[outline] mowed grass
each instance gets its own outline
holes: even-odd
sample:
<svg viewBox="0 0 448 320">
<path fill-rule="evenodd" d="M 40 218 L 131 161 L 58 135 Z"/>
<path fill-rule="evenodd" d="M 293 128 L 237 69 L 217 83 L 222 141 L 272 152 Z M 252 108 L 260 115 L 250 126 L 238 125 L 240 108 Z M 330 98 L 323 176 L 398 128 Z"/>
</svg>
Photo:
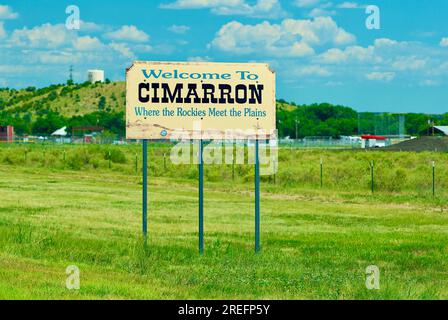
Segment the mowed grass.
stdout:
<svg viewBox="0 0 448 320">
<path fill-rule="evenodd" d="M 254 255 L 254 212 L 252 184 L 239 181 L 206 181 L 205 202 L 205 253 L 200 257 L 197 247 L 197 180 L 153 175 L 149 180 L 149 240 L 145 249 L 141 235 L 141 176 L 113 170 L 68 170 L 0 164 L 0 298 L 5 299 L 448 299 L 448 216 L 446 200 L 382 193 L 373 196 L 364 191 L 336 190 L 294 186 L 282 186 L 277 189 L 267 181 L 262 181 L 261 224 L 262 251 Z M 81 290 L 66 290 L 66 268 L 69 264 L 78 266 L 81 273 Z M 365 285 L 366 277 L 365 270 L 371 264 L 380 268 L 380 290 L 368 290 Z"/>
</svg>

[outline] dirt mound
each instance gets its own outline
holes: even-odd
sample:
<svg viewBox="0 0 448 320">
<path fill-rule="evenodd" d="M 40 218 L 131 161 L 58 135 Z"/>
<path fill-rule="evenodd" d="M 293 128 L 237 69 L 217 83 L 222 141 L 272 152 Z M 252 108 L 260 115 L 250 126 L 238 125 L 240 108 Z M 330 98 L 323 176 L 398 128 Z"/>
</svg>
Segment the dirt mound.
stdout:
<svg viewBox="0 0 448 320">
<path fill-rule="evenodd" d="M 448 152 L 448 137 L 423 137 L 419 138 L 402 142 L 385 148 L 385 150 L 396 151 L 413 151 L 418 152 L 429 151 Z"/>
</svg>

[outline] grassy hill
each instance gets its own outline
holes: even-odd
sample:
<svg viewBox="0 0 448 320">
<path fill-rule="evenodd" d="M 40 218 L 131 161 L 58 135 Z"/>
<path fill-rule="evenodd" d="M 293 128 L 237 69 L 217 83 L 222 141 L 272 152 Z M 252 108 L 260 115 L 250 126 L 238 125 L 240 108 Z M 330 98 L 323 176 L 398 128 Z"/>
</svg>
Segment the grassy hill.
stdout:
<svg viewBox="0 0 448 320">
<path fill-rule="evenodd" d="M 29 113 L 34 116 L 42 110 L 49 110 L 57 112 L 66 117 L 78 116 L 98 111 L 108 111 L 119 112 L 124 111 L 125 105 L 125 82 L 111 82 L 109 83 L 103 83 L 91 84 L 87 83 L 70 85 L 55 85 L 40 89 L 36 89 L 32 87 L 20 90 L 0 90 L 0 105 L 3 106 L 3 110 L 13 114 L 20 114 Z M 104 106 L 100 105 L 100 100 L 103 96 L 105 100 Z"/>
</svg>

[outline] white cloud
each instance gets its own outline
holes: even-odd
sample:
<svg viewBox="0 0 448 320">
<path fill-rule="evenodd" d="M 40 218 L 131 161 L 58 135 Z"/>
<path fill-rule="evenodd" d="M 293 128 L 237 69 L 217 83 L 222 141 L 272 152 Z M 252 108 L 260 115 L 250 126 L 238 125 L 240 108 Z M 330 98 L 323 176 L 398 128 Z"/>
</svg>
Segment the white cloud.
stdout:
<svg viewBox="0 0 448 320">
<path fill-rule="evenodd" d="M 332 48 L 321 54 L 317 57 L 317 61 L 327 64 L 332 64 L 349 63 L 353 64 L 355 62 L 366 62 L 377 63 L 381 61 L 381 57 L 375 56 L 374 48 L 373 46 L 369 46 L 365 48 L 360 46 L 349 46 L 343 50 L 336 48 Z"/>
<path fill-rule="evenodd" d="M 365 75 L 368 80 L 377 81 L 382 81 L 389 82 L 393 80 L 395 78 L 396 74 L 393 72 L 372 72 Z"/>
<path fill-rule="evenodd" d="M 351 64 L 358 62 L 373 64 L 387 64 L 388 66 L 400 71 L 409 70 L 415 70 L 420 69 L 426 66 L 427 59 L 413 55 L 408 55 L 409 52 L 418 51 L 416 48 L 417 43 L 401 42 L 386 38 L 380 38 L 375 40 L 373 44 L 366 47 L 356 45 L 354 46 L 349 46 L 344 49 L 332 48 L 320 54 L 316 59 L 316 62 L 328 64 L 339 64 L 344 63 Z"/>
<path fill-rule="evenodd" d="M 73 38 L 75 34 L 73 33 L 69 33 L 63 24 L 52 25 L 52 24 L 47 23 L 40 26 L 37 26 L 31 29 L 23 28 L 14 30 L 8 42 L 14 46 L 33 47 L 55 48 L 61 46 L 70 42 Z"/>
<path fill-rule="evenodd" d="M 286 33 L 297 37 L 297 36 L 301 37 L 304 42 L 314 45 L 321 45 L 325 44 L 342 45 L 353 43 L 356 39 L 354 35 L 337 26 L 336 22 L 330 17 L 318 17 L 312 20 L 301 20 L 287 19 L 282 22 L 282 26 Z"/>
<path fill-rule="evenodd" d="M 28 72 L 26 71 L 30 69 L 25 66 L 21 65 L 0 65 L 0 73 L 4 74 L 8 73 L 12 74 L 23 73 Z"/>
<path fill-rule="evenodd" d="M 87 36 L 83 36 L 85 37 L 80 37 L 76 38 L 73 44 L 73 45 L 76 50 L 85 51 L 90 51 L 99 49 L 103 48 L 103 45 L 99 39 L 95 37 Z"/>
<path fill-rule="evenodd" d="M 308 66 L 295 68 L 294 72 L 296 75 L 305 76 L 310 76 L 327 77 L 331 75 L 331 72 L 327 69 L 318 65 L 312 65 Z"/>
<path fill-rule="evenodd" d="M 286 16 L 286 14 L 281 7 L 279 0 L 258 0 L 256 4 L 250 5 L 244 2 L 241 6 L 235 7 L 219 7 L 212 9 L 212 12 L 219 15 L 241 15 L 262 18 L 260 17 L 271 18 L 278 18 Z"/>
<path fill-rule="evenodd" d="M 32 53 L 33 59 L 38 62 L 44 64 L 62 64 L 66 65 L 71 63 L 80 61 L 80 55 L 69 51 L 59 50 L 46 50 L 44 51 L 36 51 Z"/>
<path fill-rule="evenodd" d="M 243 0 L 177 0 L 174 2 L 162 5 L 159 7 L 166 9 L 210 9 L 212 13 L 219 15 L 240 15 L 252 17 L 256 17 L 275 18 L 284 17 L 286 14 L 282 8 L 279 0 L 257 0 L 255 4 L 250 4 Z"/>
<path fill-rule="evenodd" d="M 425 79 L 420 82 L 420 86 L 427 87 L 431 87 L 438 86 L 439 84 L 439 82 L 434 80 L 429 79 Z"/>
<path fill-rule="evenodd" d="M 443 37 L 445 38 L 442 38 L 440 42 L 440 46 L 444 47 L 448 47 L 448 37 Z"/>
<path fill-rule="evenodd" d="M 336 6 L 339 8 L 342 9 L 363 9 L 367 6 L 364 5 L 361 5 L 355 2 L 351 2 L 347 1 L 342 3 Z"/>
<path fill-rule="evenodd" d="M 80 31 L 85 32 L 97 32 L 102 31 L 106 28 L 104 25 L 100 25 L 93 22 L 82 21 L 81 19 L 80 24 Z"/>
<path fill-rule="evenodd" d="M 138 28 L 133 25 L 124 25 L 119 29 L 115 31 L 110 32 L 105 35 L 108 38 L 112 40 L 119 41 L 142 42 L 148 41 L 149 40 L 149 36 L 143 31 L 139 30 Z"/>
<path fill-rule="evenodd" d="M 169 27 L 168 30 L 174 33 L 180 34 L 184 34 L 190 30 L 190 27 L 185 25 L 173 25 Z"/>
<path fill-rule="evenodd" d="M 43 81 L 41 75 L 46 74 L 44 83 L 58 83 L 65 81 L 68 67 L 71 64 L 75 65 L 79 73 L 76 77 L 76 81 L 84 80 L 84 70 L 91 68 L 111 68 L 115 70 L 120 67 L 128 66 L 135 57 L 134 52 L 149 52 L 153 48 L 144 42 L 137 42 L 130 46 L 131 41 L 112 41 L 108 43 L 101 39 L 97 33 L 113 30 L 109 26 L 86 22 L 81 22 L 81 30 L 68 30 L 63 23 L 54 25 L 49 23 L 28 27 L 23 27 L 12 30 L 6 34 L 3 27 L 3 21 L 0 21 L 0 47 L 0 59 L 1 63 L 0 74 L 5 74 L 9 85 L 22 85 L 14 74 L 21 71 L 7 66 L 24 65 L 28 68 L 32 67 L 36 71 L 35 75 L 23 79 L 23 85 L 34 85 Z M 131 40 L 148 39 L 140 34 L 140 37 L 131 36 Z"/>
<path fill-rule="evenodd" d="M 5 29 L 4 28 L 4 22 L 2 21 L 0 21 L 0 39 L 3 38 L 5 38 L 7 34 L 6 33 Z"/>
<path fill-rule="evenodd" d="M 241 0 L 177 0 L 171 3 L 161 5 L 162 8 L 171 9 L 191 9 L 204 8 L 227 7 L 235 7 L 243 4 L 245 2 Z"/>
<path fill-rule="evenodd" d="M 367 6 L 361 5 L 355 2 L 350 1 L 346 1 L 339 4 L 335 4 L 331 1 L 313 0 L 295 0 L 294 5 L 302 9 L 311 10 L 307 14 L 307 16 L 312 17 L 333 16 L 337 15 L 339 9 L 363 9 Z"/>
<path fill-rule="evenodd" d="M 329 2 L 328 2 L 320 4 L 318 7 L 312 9 L 308 14 L 308 16 L 313 17 L 320 17 L 333 16 L 337 14 L 337 12 L 331 8 L 333 8 L 333 3 Z"/>
<path fill-rule="evenodd" d="M 19 16 L 18 13 L 15 13 L 10 6 L 6 5 L 0 5 L 0 19 L 4 20 L 9 19 L 15 19 Z"/>
<path fill-rule="evenodd" d="M 134 59 L 135 57 L 134 53 L 131 50 L 126 43 L 118 43 L 112 42 L 114 43 L 110 43 L 109 46 L 111 48 L 122 55 L 123 57 L 131 59 Z"/>
<path fill-rule="evenodd" d="M 336 48 L 332 48 L 318 56 L 317 60 L 323 63 L 330 64 L 336 64 L 340 63 L 345 62 L 348 60 L 348 54 L 344 51 L 340 49 Z"/>
<path fill-rule="evenodd" d="M 190 57 L 186 60 L 193 62 L 207 62 L 213 60 L 210 57 L 206 56 L 192 56 L 194 57 Z"/>
<path fill-rule="evenodd" d="M 134 50 L 138 52 L 148 53 L 153 51 L 153 47 L 149 45 L 145 44 L 139 44 L 134 46 L 133 45 Z"/>
<path fill-rule="evenodd" d="M 431 69 L 433 70 L 429 70 L 428 75 L 433 76 L 447 76 L 448 74 L 448 60 L 437 65 L 436 68 Z"/>
<path fill-rule="evenodd" d="M 98 38 L 86 35 L 87 36 L 79 36 L 77 32 L 66 29 L 65 25 L 61 24 L 52 25 L 52 24 L 47 23 L 40 26 L 37 26 L 31 29 L 23 28 L 14 30 L 6 43 L 10 48 L 21 47 L 31 49 L 60 49 L 58 48 L 72 49 L 82 51 L 90 51 L 100 49 L 104 46 Z"/>
<path fill-rule="evenodd" d="M 427 64 L 427 59 L 416 57 L 418 56 L 412 55 L 414 56 L 403 56 L 397 57 L 395 61 L 392 63 L 392 67 L 397 70 L 401 71 L 410 70 L 418 70 L 424 68 Z"/>
<path fill-rule="evenodd" d="M 337 79 L 338 75 L 346 77 L 354 76 L 358 78 L 361 75 L 368 80 L 377 81 L 390 82 L 400 75 L 403 82 L 413 85 L 423 85 L 427 86 L 438 85 L 445 82 L 443 79 L 447 75 L 448 63 L 446 63 L 447 68 L 444 69 L 444 62 L 448 57 L 441 49 L 431 47 L 419 42 L 415 42 L 397 41 L 392 39 L 382 38 L 374 40 L 374 43 L 365 47 L 357 45 L 353 45 L 342 48 L 331 48 L 313 57 L 310 62 L 314 64 L 326 65 L 329 70 Z"/>
<path fill-rule="evenodd" d="M 320 0 L 295 0 L 294 3 L 297 7 L 302 8 L 308 8 L 316 6 L 318 3 L 319 5 Z"/>
<path fill-rule="evenodd" d="M 324 8 L 314 8 L 309 12 L 308 16 L 313 17 L 318 17 L 333 16 L 337 14 L 336 11 L 332 10 L 328 10 Z"/>
<path fill-rule="evenodd" d="M 393 46 L 397 44 L 398 44 L 398 42 L 394 40 L 386 38 L 378 38 L 380 39 L 376 39 L 374 43 L 375 43 L 375 46 Z"/>
<path fill-rule="evenodd" d="M 245 25 L 235 21 L 225 24 L 217 33 L 210 45 L 210 47 L 227 52 L 245 54 L 257 53 L 261 55 L 265 55 L 289 57 L 301 57 L 313 55 L 315 51 L 312 46 L 318 46 L 327 44 L 338 45 L 348 44 L 355 41 L 355 37 L 341 28 L 329 17 L 319 17 L 312 20 L 303 20 L 285 19 L 279 24 L 272 24 L 266 21 L 262 23 L 254 25 Z"/>
</svg>

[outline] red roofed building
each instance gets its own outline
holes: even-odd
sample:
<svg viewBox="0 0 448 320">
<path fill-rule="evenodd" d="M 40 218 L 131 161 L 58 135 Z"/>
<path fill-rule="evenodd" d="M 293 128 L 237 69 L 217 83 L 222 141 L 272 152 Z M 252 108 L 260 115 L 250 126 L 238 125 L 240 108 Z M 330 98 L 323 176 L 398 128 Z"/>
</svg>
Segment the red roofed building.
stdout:
<svg viewBox="0 0 448 320">
<path fill-rule="evenodd" d="M 388 145 L 388 140 L 385 136 L 373 135 L 363 135 L 361 136 L 362 140 L 362 148 L 377 148 L 384 147 Z"/>
<path fill-rule="evenodd" d="M 14 142 L 14 127 L 12 126 L 0 126 L 0 142 L 10 142 L 10 143 Z"/>
</svg>

